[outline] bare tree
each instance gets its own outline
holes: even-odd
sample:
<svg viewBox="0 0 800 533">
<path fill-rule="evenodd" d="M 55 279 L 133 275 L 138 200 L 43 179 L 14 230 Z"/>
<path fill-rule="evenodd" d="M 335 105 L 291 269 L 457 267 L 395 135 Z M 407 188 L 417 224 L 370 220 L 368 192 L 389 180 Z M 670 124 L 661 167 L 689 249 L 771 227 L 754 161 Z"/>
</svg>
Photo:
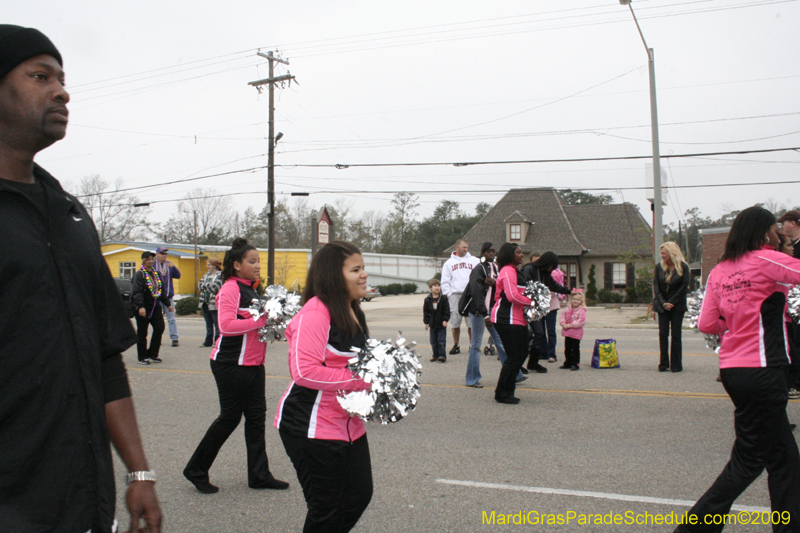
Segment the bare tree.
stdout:
<svg viewBox="0 0 800 533">
<path fill-rule="evenodd" d="M 83 177 L 76 188 L 76 195 L 89 212 L 95 224 L 101 242 L 105 242 L 117 240 L 134 240 L 145 239 L 152 229 L 148 220 L 151 210 L 146 206 L 138 207 L 134 206 L 138 201 L 136 197 L 121 191 L 124 187 L 124 180 L 118 179 L 112 184 L 98 175 Z"/>
<path fill-rule="evenodd" d="M 185 199 L 178 203 L 178 211 L 194 225 L 194 218 L 196 213 L 198 239 L 203 239 L 206 244 L 215 244 L 228 238 L 230 231 L 230 225 L 232 220 L 233 210 L 230 197 L 221 195 L 215 189 L 194 189 L 187 194 Z"/>
<path fill-rule="evenodd" d="M 782 216 L 788 209 L 786 204 L 778 201 L 771 197 L 762 204 L 763 207 L 768 210 L 772 213 L 777 217 Z"/>
<path fill-rule="evenodd" d="M 196 189 L 189 192 L 178 204 L 177 212 L 164 224 L 160 226 L 159 234 L 165 242 L 190 243 L 194 241 L 196 231 L 198 244 L 227 244 L 233 231 L 234 213 L 229 196 L 223 196 L 214 189 Z M 195 228 L 195 213 L 197 227 Z"/>
<path fill-rule="evenodd" d="M 354 236 L 352 228 L 354 222 L 352 213 L 353 209 L 353 200 L 339 199 L 336 200 L 332 206 L 327 206 L 330 215 L 334 224 L 335 239 L 350 242 L 354 242 Z"/>
<path fill-rule="evenodd" d="M 414 235 L 418 224 L 416 220 L 417 213 L 416 209 L 419 207 L 418 198 L 415 194 L 407 192 L 396 193 L 391 201 L 395 211 L 389 214 L 389 221 L 382 236 L 380 250 L 383 253 L 408 254 L 412 252 Z"/>
<path fill-rule="evenodd" d="M 233 215 L 231 223 L 231 237 L 242 237 L 248 240 L 249 244 L 261 248 L 266 248 L 268 245 L 268 230 L 267 226 L 266 213 L 259 214 L 251 207 L 247 207 L 244 213 L 240 215 L 238 212 Z"/>
<path fill-rule="evenodd" d="M 276 248 L 310 248 L 310 228 L 309 219 L 315 211 L 310 207 L 305 199 L 300 198 L 291 205 L 283 199 L 277 203 L 275 209 L 275 218 L 276 230 L 275 232 Z"/>
<path fill-rule="evenodd" d="M 386 229 L 387 225 L 387 220 L 381 213 L 374 211 L 365 211 L 359 219 L 351 224 L 350 230 L 351 234 L 351 241 L 359 247 L 363 252 L 377 252 L 381 242 L 381 237 Z"/>
</svg>

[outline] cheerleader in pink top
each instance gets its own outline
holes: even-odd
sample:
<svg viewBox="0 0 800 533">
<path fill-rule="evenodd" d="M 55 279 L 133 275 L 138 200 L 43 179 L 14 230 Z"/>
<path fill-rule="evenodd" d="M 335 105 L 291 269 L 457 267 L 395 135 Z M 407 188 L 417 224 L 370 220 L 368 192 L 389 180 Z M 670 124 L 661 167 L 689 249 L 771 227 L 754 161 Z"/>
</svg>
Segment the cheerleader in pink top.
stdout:
<svg viewBox="0 0 800 533">
<path fill-rule="evenodd" d="M 301 311 L 293 318 L 286 331 L 289 346 L 288 363 L 292 380 L 280 402 L 274 423 L 279 430 L 284 447 L 296 470 L 307 504 L 304 532 L 347 532 L 353 528 L 371 500 L 373 487 L 369 447 L 363 421 L 348 414 L 338 403 L 337 392 L 367 390 L 371 387 L 361 379 L 353 377 L 346 365 L 353 355 L 352 348 L 365 348 L 368 334 L 365 318 L 359 302 L 366 294 L 367 277 L 361 252 L 351 243 L 333 241 L 317 251 L 309 268 Z"/>
</svg>

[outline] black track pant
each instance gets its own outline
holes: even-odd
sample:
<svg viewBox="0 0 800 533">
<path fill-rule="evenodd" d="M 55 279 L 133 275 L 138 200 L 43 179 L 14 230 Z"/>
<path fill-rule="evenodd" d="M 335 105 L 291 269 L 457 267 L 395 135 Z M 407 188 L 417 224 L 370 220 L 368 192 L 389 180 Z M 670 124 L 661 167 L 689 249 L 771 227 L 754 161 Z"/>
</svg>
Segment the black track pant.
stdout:
<svg viewBox="0 0 800 533">
<path fill-rule="evenodd" d="M 197 481 L 209 481 L 208 472 L 222 446 L 239 424 L 243 414 L 245 418 L 244 431 L 247 453 L 248 484 L 255 485 L 268 481 L 272 478 L 269 468 L 265 440 L 266 405 L 265 392 L 265 373 L 264 366 L 243 366 L 221 363 L 211 360 L 210 365 L 219 391 L 220 414 L 211 425 L 185 468 L 185 475 Z"/>
<path fill-rule="evenodd" d="M 162 337 L 165 327 L 163 316 L 160 305 L 156 305 L 150 318 L 145 317 L 141 317 L 138 313 L 135 315 L 137 327 L 137 352 L 138 360 L 158 358 Z M 148 325 L 152 326 L 152 333 L 149 350 L 147 346 L 147 335 Z M 149 310 L 145 309 L 146 313 Z"/>
<path fill-rule="evenodd" d="M 698 516 L 698 525 L 680 525 L 675 532 L 722 532 L 723 525 L 705 525 L 706 521 L 713 523 L 714 515 L 723 515 L 729 512 L 734 501 L 766 468 L 772 511 L 780 513 L 787 510 L 791 518 L 790 524 L 772 524 L 773 532 L 787 533 L 800 531 L 800 457 L 795 439 L 790 429 L 786 411 L 788 397 L 783 367 L 769 367 L 765 368 L 730 368 L 721 370 L 722 382 L 736 407 L 734 416 L 736 437 L 730 460 L 714 483 L 688 513 Z"/>
<path fill-rule="evenodd" d="M 565 366 L 580 366 L 580 339 L 577 339 L 569 337 L 564 337 L 565 355 Z"/>
<path fill-rule="evenodd" d="M 355 525 L 367 507 L 372 497 L 373 487 L 369 447 L 366 434 L 352 443 L 344 441 L 315 439 L 292 436 L 281 430 L 280 435 L 286 451 L 294 466 L 306 500 L 308 510 L 303 528 L 304 533 L 342 533 L 350 531 Z"/>
<path fill-rule="evenodd" d="M 502 342 L 507 356 L 507 360 L 503 363 L 495 392 L 495 399 L 502 399 L 514 396 L 517 375 L 528 353 L 527 346 L 527 326 L 517 325 L 512 325 L 497 323 L 495 326 Z"/>
<path fill-rule="evenodd" d="M 679 313 L 673 310 L 669 310 L 658 314 L 659 330 L 660 358 L 659 367 L 663 369 L 670 368 L 674 371 L 678 371 L 682 370 L 682 342 L 681 331 L 684 315 L 686 313 Z M 669 346 L 669 338 L 671 335 L 671 346 Z"/>
</svg>

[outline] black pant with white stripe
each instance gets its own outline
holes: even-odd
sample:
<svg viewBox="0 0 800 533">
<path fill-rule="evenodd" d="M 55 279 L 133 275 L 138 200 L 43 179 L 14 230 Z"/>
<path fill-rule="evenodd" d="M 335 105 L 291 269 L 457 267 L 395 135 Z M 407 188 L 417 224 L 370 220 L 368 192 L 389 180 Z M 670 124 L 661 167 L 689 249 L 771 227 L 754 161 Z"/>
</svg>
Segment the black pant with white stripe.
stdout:
<svg viewBox="0 0 800 533">
<path fill-rule="evenodd" d="M 267 458 L 265 438 L 266 417 L 265 374 L 264 366 L 244 366 L 222 363 L 210 360 L 211 368 L 219 391 L 220 413 L 211 425 L 188 463 L 184 472 L 187 477 L 196 481 L 209 482 L 208 473 L 220 449 L 239 424 L 243 414 L 245 418 L 244 431 L 247 454 L 248 483 L 252 486 L 261 484 L 272 479 Z"/>
<path fill-rule="evenodd" d="M 370 453 L 366 434 L 352 442 L 309 438 L 290 435 L 281 429 L 280 435 L 287 453 L 295 467 L 299 481 L 302 487 L 308 508 L 303 533 L 333 533 L 348 532 L 355 526 L 371 500 L 373 488 Z"/>
<path fill-rule="evenodd" d="M 675 533 L 722 531 L 723 525 L 714 525 L 714 515 L 723 515 L 729 512 L 734 501 L 766 468 L 772 511 L 780 513 L 788 511 L 792 521 L 788 524 L 772 524 L 773 532 L 787 533 L 800 531 L 800 454 L 789 424 L 786 411 L 788 396 L 783 367 L 768 367 L 764 368 L 729 368 L 721 370 L 722 383 L 735 405 L 734 419 L 736 436 L 730 460 L 714 483 L 688 513 L 698 517 L 697 525 L 680 525 Z"/>
<path fill-rule="evenodd" d="M 527 348 L 527 326 L 496 323 L 495 327 L 502 341 L 507 357 L 506 361 L 503 363 L 495 392 L 495 399 L 500 401 L 514 396 L 517 375 L 528 353 Z"/>
</svg>

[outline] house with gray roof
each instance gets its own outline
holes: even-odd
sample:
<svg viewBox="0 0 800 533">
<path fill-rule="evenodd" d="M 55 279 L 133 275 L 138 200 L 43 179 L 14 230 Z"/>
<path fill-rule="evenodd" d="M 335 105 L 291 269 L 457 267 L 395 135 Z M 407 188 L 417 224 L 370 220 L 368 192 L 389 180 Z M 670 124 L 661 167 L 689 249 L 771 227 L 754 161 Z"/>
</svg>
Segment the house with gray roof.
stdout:
<svg viewBox="0 0 800 533">
<path fill-rule="evenodd" d="M 510 190 L 464 237 L 473 249 L 479 249 L 483 242 L 491 241 L 497 249 L 505 242 L 519 243 L 524 253 L 553 251 L 559 256 L 560 266 L 567 276 L 565 280 L 570 287 L 586 287 L 589 270 L 594 263 L 597 289 L 620 290 L 635 284 L 635 269 L 652 266 L 652 229 L 635 206 L 629 203 L 573 205 L 564 204 L 555 188 L 527 188 Z M 454 249 L 454 245 L 444 251 L 448 256 Z"/>
</svg>

